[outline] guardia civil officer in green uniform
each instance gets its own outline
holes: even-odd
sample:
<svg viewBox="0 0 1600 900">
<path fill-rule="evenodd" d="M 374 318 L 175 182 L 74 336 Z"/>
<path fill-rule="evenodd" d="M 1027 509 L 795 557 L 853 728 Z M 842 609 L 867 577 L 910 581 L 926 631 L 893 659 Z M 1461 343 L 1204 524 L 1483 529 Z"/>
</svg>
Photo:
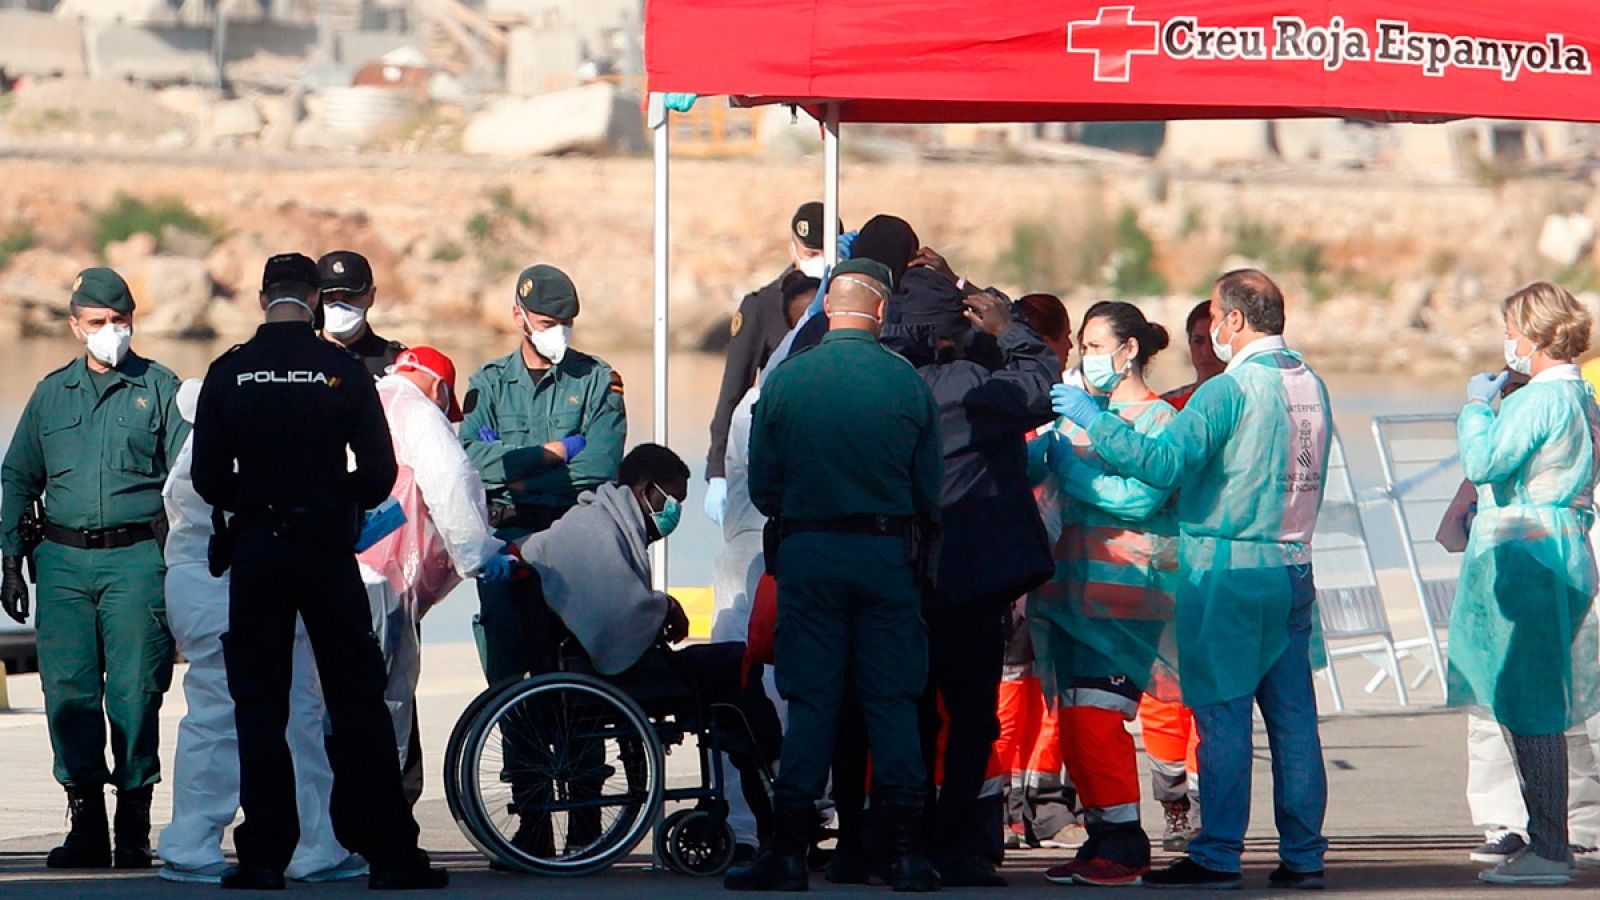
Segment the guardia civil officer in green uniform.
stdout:
<svg viewBox="0 0 1600 900">
<path fill-rule="evenodd" d="M 731 870 L 724 884 L 734 890 L 806 890 L 806 853 L 833 755 L 839 708 L 846 691 L 854 691 L 867 725 L 874 773 L 874 805 L 883 804 L 893 841 L 890 878 L 896 890 L 936 890 L 940 879 L 919 850 L 925 774 L 919 741 L 917 704 L 927 682 L 927 644 L 921 616 L 922 598 L 913 544 L 918 522 L 934 522 L 939 514 L 943 464 L 936 403 L 927 385 L 908 362 L 877 342 L 893 277 L 885 266 L 872 260 L 851 260 L 836 268 L 823 304 L 830 329 L 819 345 L 791 355 L 769 375 L 754 410 L 749 459 L 749 492 L 758 510 L 781 523 L 776 572 L 779 586 L 776 668 L 778 690 L 789 701 L 789 719 L 775 791 L 775 832 L 752 865 Z"/>
<path fill-rule="evenodd" d="M 71 828 L 64 845 L 50 852 L 46 865 L 58 868 L 148 868 L 153 860 L 149 841 L 151 796 L 159 775 L 158 712 L 171 678 L 174 648 L 165 614 L 162 487 L 189 431 L 174 402 L 180 380 L 171 370 L 129 351 L 135 303 L 124 279 L 107 267 L 82 271 L 70 296 L 71 328 L 88 352 L 42 379 L 26 406 L 1 468 L 0 539 L 4 574 L 0 594 L 6 612 L 19 622 L 26 618 L 28 597 L 22 566 L 30 547 L 23 519 L 37 499 L 44 502 L 43 540 L 31 551 L 37 584 L 37 650 L 56 777 L 68 792 Z M 108 831 L 105 785 L 117 790 L 114 854 Z M 113 766 L 105 765 L 108 720 Z"/>
<path fill-rule="evenodd" d="M 517 279 L 511 315 L 524 338 L 514 352 L 486 363 L 471 377 L 463 405 L 462 440 L 488 491 L 491 521 L 502 539 L 514 540 L 545 529 L 575 504 L 577 495 L 618 477 L 626 435 L 622 378 L 603 360 L 570 348 L 573 325 L 580 309 L 578 292 L 568 275 L 550 265 L 531 265 Z M 489 683 L 531 672 L 537 664 L 527 653 L 539 641 L 513 597 L 511 585 L 479 583 L 480 613 L 475 623 Z"/>
</svg>

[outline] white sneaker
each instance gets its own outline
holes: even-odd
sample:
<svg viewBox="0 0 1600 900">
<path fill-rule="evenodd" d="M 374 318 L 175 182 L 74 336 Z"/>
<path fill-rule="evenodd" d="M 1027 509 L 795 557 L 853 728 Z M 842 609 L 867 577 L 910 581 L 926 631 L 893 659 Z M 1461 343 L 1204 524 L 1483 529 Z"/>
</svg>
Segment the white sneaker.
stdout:
<svg viewBox="0 0 1600 900">
<path fill-rule="evenodd" d="M 182 867 L 167 862 L 158 872 L 158 878 L 169 882 L 188 884 L 205 884 L 220 885 L 223 873 L 229 866 L 224 862 L 198 867 Z"/>
<path fill-rule="evenodd" d="M 1568 884 L 1571 879 L 1571 867 L 1568 862 L 1549 860 L 1540 857 L 1529 848 L 1519 852 L 1511 858 L 1479 874 L 1479 880 L 1491 884 L 1533 886 L 1560 886 Z"/>
<path fill-rule="evenodd" d="M 293 880 L 303 883 L 316 884 L 346 881 L 368 876 L 370 869 L 368 864 L 360 855 L 352 854 L 334 866 L 314 872 Z"/>
</svg>

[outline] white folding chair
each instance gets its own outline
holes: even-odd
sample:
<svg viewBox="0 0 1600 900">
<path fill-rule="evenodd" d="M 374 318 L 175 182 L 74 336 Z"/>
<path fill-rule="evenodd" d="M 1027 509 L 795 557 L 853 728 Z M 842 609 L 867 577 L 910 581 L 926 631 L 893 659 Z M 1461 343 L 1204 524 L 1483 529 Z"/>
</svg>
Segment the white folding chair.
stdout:
<svg viewBox="0 0 1600 900">
<path fill-rule="evenodd" d="M 1424 631 L 1423 637 L 1398 642 L 1396 646 L 1404 655 L 1427 648 L 1428 654 L 1424 667 L 1410 683 L 1414 691 L 1431 675 L 1438 678 L 1442 690 L 1445 686 L 1446 643 L 1438 632 L 1448 627 L 1460 566 L 1459 556 L 1453 556 L 1436 541 L 1438 525 L 1459 488 L 1463 478 L 1457 449 L 1456 416 L 1431 414 L 1374 417 L 1372 426 L 1384 476 L 1384 495 L 1400 529 L 1401 547 L 1418 600 Z"/>
<path fill-rule="evenodd" d="M 1317 606 L 1323 637 L 1327 648 L 1328 666 L 1324 669 L 1335 710 L 1346 709 L 1336 670 L 1337 660 L 1355 656 L 1364 657 L 1378 667 L 1378 674 L 1366 684 L 1365 693 L 1372 694 L 1385 676 L 1393 678 L 1399 705 L 1409 705 L 1405 681 L 1400 675 L 1399 656 L 1375 572 L 1358 501 L 1340 436 L 1336 432 L 1332 439 L 1324 497 L 1312 545 Z M 1332 642 L 1362 641 L 1335 647 Z"/>
</svg>

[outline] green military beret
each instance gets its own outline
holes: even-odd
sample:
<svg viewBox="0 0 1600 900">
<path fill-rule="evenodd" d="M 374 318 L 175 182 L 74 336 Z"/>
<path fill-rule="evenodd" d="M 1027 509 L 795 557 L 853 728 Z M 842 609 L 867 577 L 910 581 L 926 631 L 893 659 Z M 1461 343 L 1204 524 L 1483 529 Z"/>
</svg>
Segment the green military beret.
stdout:
<svg viewBox="0 0 1600 900">
<path fill-rule="evenodd" d="M 518 278 L 516 289 L 517 300 L 527 311 L 562 319 L 576 318 L 579 313 L 579 297 L 574 284 L 566 274 L 553 266 L 538 264 L 525 269 Z"/>
<path fill-rule="evenodd" d="M 72 305 L 82 307 L 102 307 L 126 314 L 132 313 L 135 308 L 135 301 L 125 280 L 115 271 L 106 267 L 94 267 L 82 271 L 74 282 L 71 298 Z"/>
<path fill-rule="evenodd" d="M 889 289 L 893 288 L 893 274 L 888 267 L 874 260 L 862 258 L 843 261 L 833 269 L 831 277 L 835 278 L 842 275 L 851 274 L 861 275 L 876 280 Z"/>
</svg>

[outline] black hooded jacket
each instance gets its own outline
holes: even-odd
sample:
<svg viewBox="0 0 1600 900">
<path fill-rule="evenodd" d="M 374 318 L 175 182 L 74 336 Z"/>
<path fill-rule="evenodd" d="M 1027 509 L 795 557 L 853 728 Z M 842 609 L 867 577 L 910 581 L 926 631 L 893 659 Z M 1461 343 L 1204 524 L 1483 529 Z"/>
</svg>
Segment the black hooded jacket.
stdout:
<svg viewBox="0 0 1600 900">
<path fill-rule="evenodd" d="M 912 359 L 938 403 L 945 470 L 941 521 L 943 537 L 936 592 L 924 599 L 928 608 L 992 602 L 998 608 L 1047 580 L 1054 570 L 1050 547 L 1027 476 L 1026 433 L 1052 419 L 1050 390 L 1062 371 L 1059 359 L 1027 325 L 1017 322 L 998 337 L 999 366 L 995 368 L 937 349 L 937 327 L 904 323 L 885 343 Z"/>
</svg>

